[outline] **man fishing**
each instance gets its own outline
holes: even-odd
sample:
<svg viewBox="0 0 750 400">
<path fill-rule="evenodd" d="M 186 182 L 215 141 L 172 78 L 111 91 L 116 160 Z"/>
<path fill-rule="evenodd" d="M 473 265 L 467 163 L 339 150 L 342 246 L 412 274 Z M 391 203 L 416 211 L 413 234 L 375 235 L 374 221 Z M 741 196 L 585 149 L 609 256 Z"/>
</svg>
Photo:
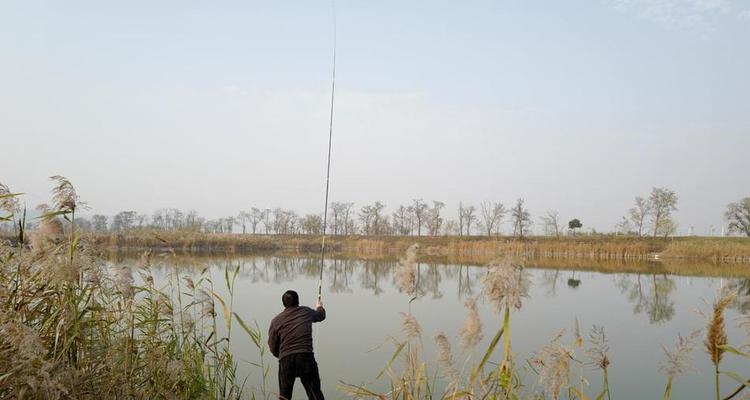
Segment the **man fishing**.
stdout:
<svg viewBox="0 0 750 400">
<path fill-rule="evenodd" d="M 315 310 L 308 307 L 300 306 L 298 293 L 289 289 L 282 296 L 282 302 L 285 309 L 272 320 L 270 326 L 268 344 L 273 355 L 279 359 L 278 377 L 279 381 L 279 400 L 291 400 L 295 379 L 299 377 L 309 400 L 325 400 L 321 390 L 319 373 L 313 350 L 312 329 L 312 323 L 323 321 L 326 317 L 326 313 L 319 298 Z"/>
</svg>

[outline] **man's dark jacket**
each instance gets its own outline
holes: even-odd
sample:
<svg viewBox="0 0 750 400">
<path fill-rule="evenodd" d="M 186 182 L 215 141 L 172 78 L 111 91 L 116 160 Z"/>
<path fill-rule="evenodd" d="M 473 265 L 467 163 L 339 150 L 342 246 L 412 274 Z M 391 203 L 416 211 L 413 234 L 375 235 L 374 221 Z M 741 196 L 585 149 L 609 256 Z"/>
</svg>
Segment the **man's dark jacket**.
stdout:
<svg viewBox="0 0 750 400">
<path fill-rule="evenodd" d="M 286 308 L 272 320 L 269 330 L 269 335 L 268 344 L 273 355 L 279 359 L 292 354 L 301 353 L 313 353 L 312 327 L 312 323 L 323 321 L 326 316 L 325 309 L 319 306 L 316 310 L 303 306 L 293 306 Z"/>
</svg>

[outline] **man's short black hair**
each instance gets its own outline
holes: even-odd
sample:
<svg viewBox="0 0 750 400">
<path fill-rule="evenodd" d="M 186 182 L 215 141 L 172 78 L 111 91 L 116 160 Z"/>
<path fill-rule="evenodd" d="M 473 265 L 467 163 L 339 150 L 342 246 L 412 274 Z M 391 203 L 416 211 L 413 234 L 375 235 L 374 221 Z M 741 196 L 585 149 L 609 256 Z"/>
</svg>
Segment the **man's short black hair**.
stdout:
<svg viewBox="0 0 750 400">
<path fill-rule="evenodd" d="M 299 297 L 297 292 L 292 290 L 288 290 L 283 294 L 282 298 L 282 302 L 285 308 L 297 306 L 299 305 Z"/>
</svg>

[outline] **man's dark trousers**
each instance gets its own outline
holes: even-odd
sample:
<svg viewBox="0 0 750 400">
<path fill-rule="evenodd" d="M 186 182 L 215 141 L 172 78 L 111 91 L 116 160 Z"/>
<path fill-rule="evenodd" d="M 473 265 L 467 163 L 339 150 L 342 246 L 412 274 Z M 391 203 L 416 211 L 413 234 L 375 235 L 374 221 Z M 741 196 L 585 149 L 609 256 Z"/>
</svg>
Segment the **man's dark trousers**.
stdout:
<svg viewBox="0 0 750 400">
<path fill-rule="evenodd" d="M 278 373 L 279 383 L 279 400 L 291 400 L 295 378 L 299 377 L 304 388 L 307 394 L 308 399 L 313 400 L 325 400 L 321 390 L 321 386 L 318 368 L 313 353 L 305 352 L 307 353 L 297 353 L 288 355 L 279 360 L 279 369 Z"/>
</svg>

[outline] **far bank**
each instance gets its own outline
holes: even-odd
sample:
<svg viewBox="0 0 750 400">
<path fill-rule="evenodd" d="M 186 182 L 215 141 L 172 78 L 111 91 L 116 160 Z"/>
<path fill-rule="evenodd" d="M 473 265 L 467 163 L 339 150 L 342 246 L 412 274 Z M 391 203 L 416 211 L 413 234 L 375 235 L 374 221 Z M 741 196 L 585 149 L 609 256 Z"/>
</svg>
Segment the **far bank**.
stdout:
<svg viewBox="0 0 750 400">
<path fill-rule="evenodd" d="M 671 259 L 745 263 L 750 264 L 750 238 L 726 237 L 717 238 L 695 237 L 660 238 L 604 235 L 588 235 L 557 237 L 545 237 L 539 236 L 522 238 L 473 236 L 327 236 L 326 248 L 329 252 L 360 257 L 374 257 L 403 254 L 410 245 L 419 242 L 421 256 L 438 256 L 457 261 L 488 262 L 504 255 L 511 255 L 543 259 L 615 260 L 650 260 Z M 170 249 L 177 251 L 193 253 L 247 253 L 263 251 L 281 251 L 314 252 L 321 249 L 322 235 L 271 235 L 225 234 L 145 230 L 133 232 L 106 234 L 86 234 L 87 239 L 103 250 L 114 251 Z"/>
</svg>

